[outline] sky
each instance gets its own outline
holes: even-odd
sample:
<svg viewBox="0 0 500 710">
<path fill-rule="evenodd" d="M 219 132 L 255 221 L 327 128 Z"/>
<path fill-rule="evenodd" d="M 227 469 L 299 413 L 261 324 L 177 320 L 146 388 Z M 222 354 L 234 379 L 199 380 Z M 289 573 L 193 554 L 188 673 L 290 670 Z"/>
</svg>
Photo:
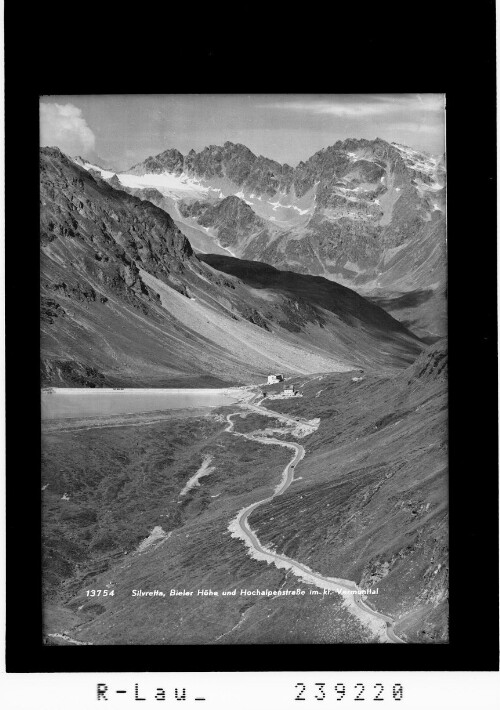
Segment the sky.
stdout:
<svg viewBox="0 0 500 710">
<path fill-rule="evenodd" d="M 221 145 L 227 141 L 242 143 L 256 153 L 293 166 L 336 141 L 351 138 L 383 139 L 400 143 L 433 154 L 442 154 L 444 150 L 444 94 L 365 94 L 295 95 L 291 94 L 167 95 L 65 95 L 40 97 L 40 141 L 42 146 L 56 146 L 71 156 L 79 155 L 102 166 L 121 170 L 170 148 L 176 148 L 185 154 L 191 149 L 198 151 L 210 144 Z"/>
</svg>

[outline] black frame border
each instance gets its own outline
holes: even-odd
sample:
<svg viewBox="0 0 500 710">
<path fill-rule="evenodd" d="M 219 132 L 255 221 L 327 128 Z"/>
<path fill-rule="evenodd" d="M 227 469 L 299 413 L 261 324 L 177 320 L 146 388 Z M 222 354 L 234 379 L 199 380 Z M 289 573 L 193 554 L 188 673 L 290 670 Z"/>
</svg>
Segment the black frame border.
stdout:
<svg viewBox="0 0 500 710">
<path fill-rule="evenodd" d="M 367 81 L 366 68 L 372 52 L 378 51 L 376 32 L 372 32 L 358 58 L 341 78 L 331 76 L 331 43 L 321 47 L 322 29 L 286 63 L 297 68 L 277 83 L 265 57 L 240 59 L 241 41 L 236 34 L 222 43 L 219 35 L 192 48 L 193 65 L 201 62 L 206 71 L 191 74 L 176 67 L 175 58 L 186 38 L 168 48 L 176 78 L 154 80 L 134 77 L 122 62 L 110 60 L 61 32 L 44 10 L 39 25 L 21 42 L 6 13 L 6 352 L 6 406 L 7 583 L 6 672 L 257 671 L 421 671 L 498 670 L 498 509 L 496 211 L 495 7 L 489 0 L 461 19 L 456 44 L 446 39 L 452 17 L 433 16 L 432 34 L 442 51 L 409 58 L 403 39 L 393 44 L 393 60 L 401 69 L 379 68 L 377 81 Z M 39 260 L 36 235 L 38 231 L 38 103 L 40 95 L 90 93 L 348 93 L 398 92 L 401 88 L 446 93 L 448 178 L 450 405 L 450 644 L 434 645 L 351 645 L 151 646 L 111 646 L 71 647 L 43 646 L 41 639 L 40 563 L 39 430 Z M 16 78 L 28 42 L 37 58 L 28 75 Z M 476 179 L 479 195 L 470 193 L 463 183 Z M 488 623 L 484 625 L 477 599 L 488 608 Z M 269 48 L 277 56 L 287 49 L 285 41 Z M 385 40 L 392 36 L 390 26 L 382 32 Z M 70 47 L 70 62 L 62 56 Z M 156 49 L 161 63 L 163 46 Z M 74 28 L 63 27 L 64 33 L 73 33 Z"/>
</svg>

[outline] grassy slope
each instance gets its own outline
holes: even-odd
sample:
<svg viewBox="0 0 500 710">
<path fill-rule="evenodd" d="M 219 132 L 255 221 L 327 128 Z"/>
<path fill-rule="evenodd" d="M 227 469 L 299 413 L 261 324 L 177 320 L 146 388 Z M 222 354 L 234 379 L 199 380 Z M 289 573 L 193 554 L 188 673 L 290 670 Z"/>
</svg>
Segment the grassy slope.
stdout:
<svg viewBox="0 0 500 710">
<path fill-rule="evenodd" d="M 379 596 L 370 598 L 375 607 L 398 618 L 396 630 L 412 641 L 441 641 L 447 639 L 447 392 L 442 348 L 436 347 L 431 353 L 421 356 L 411 368 L 395 378 L 383 379 L 368 375 L 360 382 L 352 382 L 351 376 L 342 374 L 318 379 L 302 388 L 303 398 L 292 401 L 280 400 L 266 403 L 268 408 L 304 416 L 322 418 L 319 430 L 306 439 L 306 460 L 297 468 L 297 476 L 303 477 L 282 496 L 260 508 L 251 516 L 250 523 L 257 529 L 260 539 L 325 574 L 353 579 L 363 587 L 379 587 Z M 289 520 L 297 521 L 291 535 Z"/>
<path fill-rule="evenodd" d="M 278 569 L 250 560 L 243 545 L 230 537 L 226 527 L 238 509 L 256 498 L 269 495 L 289 457 L 283 449 L 273 449 L 262 456 L 262 446 L 224 434 L 222 421 L 213 417 L 175 420 L 139 427 L 103 428 L 77 432 L 53 432 L 45 436 L 44 485 L 44 529 L 46 599 L 44 613 L 46 633 L 68 633 L 73 637 L 95 643 L 136 643 L 291 642 L 353 642 L 370 640 L 370 634 L 342 609 L 339 598 L 284 598 L 277 600 L 239 596 L 239 589 L 297 589 L 297 581 Z M 218 590 L 237 588 L 237 597 L 212 597 L 135 599 L 131 589 L 166 590 L 172 588 L 192 590 L 210 588 Z M 206 455 L 211 453 L 216 470 L 201 481 L 201 485 L 181 498 L 178 494 Z M 138 554 L 137 546 L 157 524 L 172 536 L 162 544 Z M 90 599 L 85 590 L 95 588 L 114 588 L 115 597 Z M 65 492 L 70 500 L 60 500 Z"/>
<path fill-rule="evenodd" d="M 407 328 L 381 308 L 373 311 L 371 302 L 350 289 L 321 277 L 309 276 L 289 271 L 281 271 L 265 263 L 241 260 L 219 255 L 201 254 L 200 260 L 223 273 L 237 278 L 255 295 L 261 295 L 264 300 L 272 298 L 285 299 L 291 302 L 299 317 L 301 305 L 306 304 L 322 315 L 321 327 L 310 331 L 310 343 L 333 353 L 340 352 L 344 358 L 354 364 L 381 370 L 402 367 L 411 363 L 424 347 Z"/>
<path fill-rule="evenodd" d="M 72 636 L 96 643 L 179 643 L 322 642 L 369 641 L 369 634 L 341 608 L 338 597 L 269 599 L 239 597 L 240 588 L 272 589 L 306 587 L 272 566 L 250 559 L 243 544 L 229 536 L 227 527 L 237 510 L 271 493 L 290 455 L 282 448 L 261 445 L 226 434 L 223 418 L 213 413 L 208 417 L 175 417 L 148 425 L 46 433 L 44 441 L 44 507 L 46 562 L 46 631 L 69 631 Z M 441 349 L 436 348 L 399 376 L 391 378 L 365 375 L 363 381 L 354 383 L 350 374 L 327 375 L 305 381 L 302 399 L 269 401 L 267 407 L 322 421 L 317 431 L 302 440 L 307 456 L 296 468 L 297 479 L 283 496 L 256 510 L 249 519 L 262 541 L 324 574 L 354 579 L 363 587 L 379 587 L 379 596 L 370 598 L 377 608 L 398 618 L 397 632 L 414 642 L 446 641 L 447 561 L 446 382 Z M 236 598 L 216 597 L 133 599 L 131 589 L 157 590 L 238 589 Z M 178 494 L 208 454 L 215 469 L 183 498 Z M 252 412 L 234 421 L 241 432 L 276 425 L 275 421 Z M 173 534 L 167 541 L 140 554 L 135 551 L 156 525 Z M 84 590 L 109 587 L 117 590 L 114 598 L 90 600 Z M 149 416 L 137 415 L 142 425 Z"/>
</svg>

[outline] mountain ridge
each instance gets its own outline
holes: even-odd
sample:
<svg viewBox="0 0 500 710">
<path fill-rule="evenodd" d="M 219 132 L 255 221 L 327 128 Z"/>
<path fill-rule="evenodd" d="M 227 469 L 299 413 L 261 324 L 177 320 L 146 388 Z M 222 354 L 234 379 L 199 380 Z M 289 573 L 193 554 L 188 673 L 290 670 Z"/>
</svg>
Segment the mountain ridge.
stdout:
<svg viewBox="0 0 500 710">
<path fill-rule="evenodd" d="M 44 384 L 55 386 L 76 383 L 91 386 L 121 386 L 135 382 L 139 386 L 166 386 L 173 382 L 194 382 L 211 377 L 220 382 L 256 381 L 268 371 L 310 372 L 351 369 L 363 365 L 394 369 L 409 364 L 423 347 L 419 340 L 382 310 L 356 295 L 357 310 L 350 323 L 337 308 L 338 293 L 353 293 L 344 287 L 332 284 L 327 308 L 313 304 L 304 292 L 276 292 L 271 288 L 258 290 L 198 259 L 189 242 L 165 211 L 90 173 L 56 149 L 46 148 L 41 150 L 41 271 L 42 375 Z M 376 323 L 380 317 L 385 318 L 384 349 L 380 350 L 380 332 Z"/>
<path fill-rule="evenodd" d="M 445 157 L 434 157 L 400 144 L 377 139 L 344 139 L 320 150 L 294 167 L 255 154 L 245 146 L 228 141 L 221 146 L 210 145 L 199 152 L 192 150 L 185 156 L 176 149 L 169 149 L 117 174 L 117 179 L 127 190 L 157 189 L 163 197 L 153 199 L 189 231 L 195 250 L 207 253 L 221 250 L 241 258 L 255 260 L 307 274 L 324 276 L 353 288 L 366 295 L 384 299 L 386 308 L 400 318 L 399 299 L 410 291 L 433 291 L 436 315 L 418 306 L 409 310 L 403 322 L 421 335 L 442 336 L 446 331 L 443 291 L 446 282 Z M 241 200 L 223 217 L 211 219 L 229 197 Z M 247 212 L 246 220 L 234 220 L 234 212 Z M 106 179 L 113 173 L 102 171 Z M 416 264 L 416 276 L 411 275 Z"/>
</svg>

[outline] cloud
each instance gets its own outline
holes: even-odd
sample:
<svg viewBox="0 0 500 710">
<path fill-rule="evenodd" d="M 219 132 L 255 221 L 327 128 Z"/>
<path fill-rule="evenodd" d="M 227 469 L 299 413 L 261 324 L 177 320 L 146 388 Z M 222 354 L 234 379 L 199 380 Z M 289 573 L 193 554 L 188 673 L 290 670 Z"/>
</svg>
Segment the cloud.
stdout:
<svg viewBox="0 0 500 710">
<path fill-rule="evenodd" d="M 40 106 L 40 145 L 45 146 L 57 146 L 64 152 L 72 156 L 82 154 L 87 157 L 95 152 L 95 136 L 82 114 L 82 110 L 71 104 L 46 103 L 42 102 Z"/>
<path fill-rule="evenodd" d="M 444 122 L 431 122 L 427 121 L 413 122 L 400 121 L 396 123 L 389 124 L 385 127 L 387 130 L 415 132 L 433 134 L 441 132 L 444 133 Z"/>
<path fill-rule="evenodd" d="M 342 95 L 318 98 L 303 98 L 261 104 L 260 108 L 287 110 L 312 113 L 318 115 L 331 115 L 340 118 L 366 118 L 385 115 L 403 111 L 415 111 L 425 113 L 440 111 L 443 107 L 443 96 L 436 94 L 416 94 L 414 95 L 396 95 L 392 96 L 382 95 L 362 95 L 356 96 Z"/>
</svg>

